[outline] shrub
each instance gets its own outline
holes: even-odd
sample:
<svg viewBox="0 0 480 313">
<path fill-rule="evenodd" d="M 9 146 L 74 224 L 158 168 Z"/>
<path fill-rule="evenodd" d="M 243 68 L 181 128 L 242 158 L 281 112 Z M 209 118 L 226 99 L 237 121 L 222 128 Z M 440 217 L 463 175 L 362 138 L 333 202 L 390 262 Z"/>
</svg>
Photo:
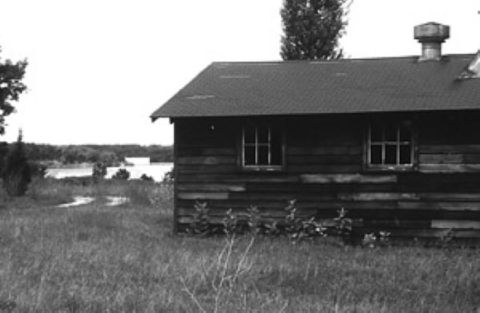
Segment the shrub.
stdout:
<svg viewBox="0 0 480 313">
<path fill-rule="evenodd" d="M 37 178 L 43 178 L 46 176 L 47 172 L 47 167 L 44 165 L 38 162 L 29 162 L 29 166 L 31 171 L 31 176 Z"/>
<path fill-rule="evenodd" d="M 128 170 L 121 168 L 112 176 L 112 179 L 124 180 L 128 180 L 130 177 L 130 172 L 128 172 Z"/>
<path fill-rule="evenodd" d="M 101 162 L 95 162 L 92 171 L 92 177 L 94 182 L 97 182 L 101 180 L 106 176 L 107 172 L 107 167 L 105 163 Z"/>
<path fill-rule="evenodd" d="M 174 173 L 174 168 L 172 168 L 172 169 L 164 174 L 163 181 L 165 183 L 170 183 L 174 181 L 175 177 Z"/>
<path fill-rule="evenodd" d="M 16 143 L 9 150 L 4 162 L 4 168 L 2 172 L 3 184 L 8 195 L 16 197 L 24 195 L 28 189 L 28 185 L 31 181 L 31 171 L 24 149 L 24 145 L 22 141 L 22 133 L 20 132 Z"/>
<path fill-rule="evenodd" d="M 8 143 L 4 142 L 0 142 L 0 174 L 1 174 L 3 167 L 4 169 L 4 164 L 5 158 L 8 152 Z"/>
<path fill-rule="evenodd" d="M 144 174 L 141 175 L 140 179 L 143 181 L 149 182 L 153 182 L 154 180 L 152 176 L 149 176 L 144 173 Z"/>
</svg>

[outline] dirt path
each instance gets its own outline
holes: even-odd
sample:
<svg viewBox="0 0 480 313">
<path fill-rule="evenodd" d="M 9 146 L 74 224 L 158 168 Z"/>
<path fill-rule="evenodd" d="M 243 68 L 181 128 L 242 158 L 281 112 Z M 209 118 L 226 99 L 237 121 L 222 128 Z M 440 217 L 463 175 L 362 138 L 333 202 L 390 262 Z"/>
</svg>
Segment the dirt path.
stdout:
<svg viewBox="0 0 480 313">
<path fill-rule="evenodd" d="M 71 202 L 58 205 L 57 207 L 62 208 L 79 206 L 81 205 L 88 204 L 94 201 L 96 199 L 92 197 L 76 196 L 74 196 L 74 201 Z"/>
<path fill-rule="evenodd" d="M 108 201 L 106 204 L 106 206 L 118 206 L 122 204 L 126 203 L 129 201 L 128 197 L 111 196 L 107 196 L 106 198 Z"/>
<path fill-rule="evenodd" d="M 74 201 L 67 203 L 61 204 L 56 207 L 60 208 L 75 207 L 91 203 L 96 199 L 94 197 L 76 196 L 74 196 Z M 107 202 L 105 205 L 110 207 L 117 206 L 127 203 L 129 201 L 128 197 L 112 196 L 107 196 L 106 198 Z"/>
</svg>

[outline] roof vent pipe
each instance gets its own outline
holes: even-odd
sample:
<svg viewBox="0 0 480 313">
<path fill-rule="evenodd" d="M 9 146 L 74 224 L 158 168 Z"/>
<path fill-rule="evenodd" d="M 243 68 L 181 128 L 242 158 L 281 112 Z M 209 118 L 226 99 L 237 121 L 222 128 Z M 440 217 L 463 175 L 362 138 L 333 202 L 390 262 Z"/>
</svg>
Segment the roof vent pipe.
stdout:
<svg viewBox="0 0 480 313">
<path fill-rule="evenodd" d="M 441 50 L 441 46 L 444 41 L 449 38 L 450 32 L 450 27 L 448 26 L 433 22 L 422 24 L 414 27 L 414 38 L 418 40 L 422 45 L 422 54 L 419 59 L 419 61 L 425 61 L 432 60 L 439 61 L 442 56 Z"/>
</svg>

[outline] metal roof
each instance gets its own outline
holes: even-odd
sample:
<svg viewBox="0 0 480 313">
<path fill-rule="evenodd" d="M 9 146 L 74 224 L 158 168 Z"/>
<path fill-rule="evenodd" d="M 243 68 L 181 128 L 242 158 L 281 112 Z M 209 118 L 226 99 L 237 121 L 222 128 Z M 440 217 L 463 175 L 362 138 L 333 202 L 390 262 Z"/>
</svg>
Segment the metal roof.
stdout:
<svg viewBox="0 0 480 313">
<path fill-rule="evenodd" d="M 190 117 L 286 115 L 345 113 L 455 110 L 480 109 L 480 79 L 457 79 L 475 55 L 449 55 L 443 57 L 441 61 L 431 61 L 419 62 L 417 57 L 384 58 L 376 59 L 347 59 L 331 61 L 245 62 L 217 62 L 210 65 L 168 101 L 151 115 L 152 119 L 163 117 Z"/>
</svg>

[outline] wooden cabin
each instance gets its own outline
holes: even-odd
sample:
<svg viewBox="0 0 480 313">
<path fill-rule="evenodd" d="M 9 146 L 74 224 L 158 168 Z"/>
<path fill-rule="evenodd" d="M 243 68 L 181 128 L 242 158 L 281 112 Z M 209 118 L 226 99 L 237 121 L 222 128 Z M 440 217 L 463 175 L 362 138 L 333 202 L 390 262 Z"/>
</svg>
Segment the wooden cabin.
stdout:
<svg viewBox="0 0 480 313">
<path fill-rule="evenodd" d="M 227 209 L 241 211 L 255 204 L 266 218 L 281 219 L 288 201 L 296 198 L 299 214 L 325 219 L 335 217 L 340 208 L 346 209 L 349 216 L 359 221 L 362 232 L 389 231 L 393 237 L 439 237 L 447 234 L 462 238 L 480 238 L 480 102 L 479 55 L 441 55 L 441 43 L 448 37 L 449 27 L 429 22 L 415 28 L 415 36 L 422 44 L 422 56 L 367 59 L 349 59 L 326 61 L 253 62 L 223 62 L 211 64 L 164 105 L 152 114 L 152 119 L 168 117 L 174 125 L 175 203 L 175 229 L 181 231 L 191 221 L 196 201 L 207 202 L 213 216 L 223 217 Z"/>
</svg>

